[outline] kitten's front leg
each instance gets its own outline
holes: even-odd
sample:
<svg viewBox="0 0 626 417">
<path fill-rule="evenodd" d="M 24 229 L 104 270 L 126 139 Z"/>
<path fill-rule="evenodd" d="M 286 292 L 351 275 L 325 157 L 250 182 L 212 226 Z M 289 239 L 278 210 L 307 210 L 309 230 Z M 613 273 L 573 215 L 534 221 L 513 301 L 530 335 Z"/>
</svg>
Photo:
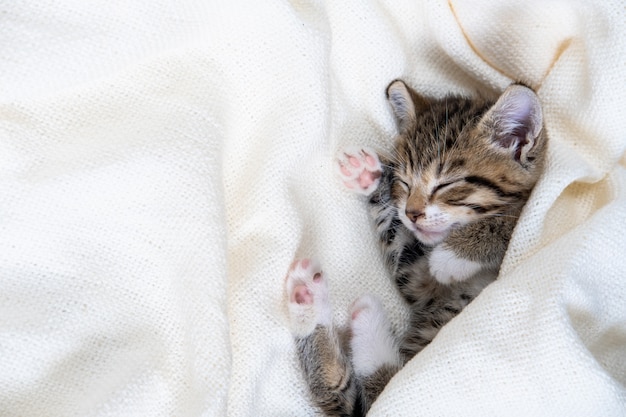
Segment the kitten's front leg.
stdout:
<svg viewBox="0 0 626 417">
<path fill-rule="evenodd" d="M 293 263 L 287 275 L 286 288 L 289 299 L 288 304 L 292 332 L 295 336 L 299 359 L 314 403 L 328 416 L 342 416 L 351 415 L 356 401 L 357 387 L 348 355 L 343 350 L 339 336 L 332 326 L 332 312 L 328 297 L 327 284 L 318 262 L 307 258 Z"/>
<path fill-rule="evenodd" d="M 404 228 L 398 217 L 397 209 L 391 199 L 391 190 L 393 183 L 393 175 L 386 160 L 379 157 L 371 148 L 351 146 L 341 151 L 337 162 L 337 171 L 346 188 L 352 191 L 369 197 L 370 214 L 374 221 L 377 235 L 382 244 L 383 254 L 386 262 L 393 272 L 396 268 L 399 254 L 407 244 L 412 244 L 416 238 Z"/>
<path fill-rule="evenodd" d="M 375 191 L 379 184 L 382 171 L 382 165 L 376 153 L 372 149 L 365 147 L 346 147 L 339 155 L 337 166 L 339 175 L 347 188 L 357 193 L 369 196 Z"/>
<path fill-rule="evenodd" d="M 505 253 L 519 213 L 512 210 L 511 214 L 487 218 L 451 232 L 444 242 L 435 247 L 429 257 L 430 274 L 442 284 L 450 284 L 454 282 L 462 282 L 482 271 L 489 271 L 497 273 Z"/>
</svg>

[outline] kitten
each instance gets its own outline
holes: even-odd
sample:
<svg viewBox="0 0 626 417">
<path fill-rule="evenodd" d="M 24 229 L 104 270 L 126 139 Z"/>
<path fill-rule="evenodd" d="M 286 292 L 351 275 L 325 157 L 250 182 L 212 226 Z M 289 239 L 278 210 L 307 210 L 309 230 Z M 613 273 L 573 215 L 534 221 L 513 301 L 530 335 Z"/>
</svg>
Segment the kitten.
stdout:
<svg viewBox="0 0 626 417">
<path fill-rule="evenodd" d="M 390 379 L 404 364 L 433 340 L 440 328 L 453 318 L 496 277 L 518 217 L 542 171 L 547 140 L 543 127 L 541 107 L 537 96 L 530 88 L 515 84 L 508 87 L 495 103 L 478 98 L 452 97 L 436 100 L 420 96 L 398 79 L 387 88 L 387 97 L 397 121 L 399 133 L 391 156 L 379 156 L 369 148 L 349 148 L 342 152 L 337 167 L 346 187 L 369 197 L 369 206 L 382 247 L 385 262 L 398 289 L 410 307 L 410 328 L 400 340 L 394 336 L 380 302 L 370 294 L 362 297 L 352 305 L 350 329 L 345 333 L 334 328 L 325 278 L 318 263 L 308 258 L 294 262 L 287 276 L 288 307 L 300 361 L 314 402 L 326 416 L 364 415 Z"/>
</svg>

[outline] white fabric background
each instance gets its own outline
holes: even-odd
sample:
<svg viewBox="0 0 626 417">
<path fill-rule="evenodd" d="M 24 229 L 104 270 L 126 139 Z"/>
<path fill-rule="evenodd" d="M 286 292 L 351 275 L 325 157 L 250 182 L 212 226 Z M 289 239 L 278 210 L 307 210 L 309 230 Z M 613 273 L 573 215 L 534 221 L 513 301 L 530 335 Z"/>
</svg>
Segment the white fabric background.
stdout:
<svg viewBox="0 0 626 417">
<path fill-rule="evenodd" d="M 400 76 L 424 94 L 485 92 L 493 97 L 514 79 L 537 87 L 551 141 L 547 171 L 522 217 L 499 278 L 392 381 L 370 413 L 375 416 L 623 416 L 626 412 L 626 162 L 626 97 L 626 10 L 623 2 L 531 1 L 524 2 L 364 1 L 360 2 L 286 1 L 67 1 L 0 2 L 0 416 L 313 416 L 287 324 L 283 278 L 294 257 L 315 256 L 321 260 L 330 279 L 337 321 L 344 321 L 349 303 L 364 291 L 380 294 L 396 328 L 402 329 L 403 305 L 384 272 L 363 200 L 343 190 L 333 174 L 333 156 L 345 144 L 359 144 L 388 149 L 395 129 L 383 95 L 387 83 Z"/>
</svg>

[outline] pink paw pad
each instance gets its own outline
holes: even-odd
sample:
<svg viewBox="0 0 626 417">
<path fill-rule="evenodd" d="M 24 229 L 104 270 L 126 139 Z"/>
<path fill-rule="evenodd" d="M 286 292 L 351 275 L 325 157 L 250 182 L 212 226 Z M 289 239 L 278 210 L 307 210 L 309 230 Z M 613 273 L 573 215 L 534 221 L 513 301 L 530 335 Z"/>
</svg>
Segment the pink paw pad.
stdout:
<svg viewBox="0 0 626 417">
<path fill-rule="evenodd" d="M 291 265 L 286 279 L 288 288 L 290 302 L 300 304 L 312 304 L 314 300 L 314 292 L 317 287 L 322 284 L 322 272 L 318 262 L 307 258 L 294 261 Z"/>
<path fill-rule="evenodd" d="M 377 187 L 382 173 L 382 167 L 379 158 L 373 150 L 366 148 L 349 147 L 343 150 L 338 159 L 339 174 L 345 186 L 349 189 L 361 194 L 368 195 L 372 193 Z"/>
<path fill-rule="evenodd" d="M 288 298 L 288 306 L 293 334 L 302 336 L 309 334 L 318 324 L 325 325 L 330 325 L 332 318 L 332 313 L 328 299 L 328 291 L 327 284 L 322 271 L 318 262 L 312 259 L 301 259 L 293 262 L 286 277 L 286 290 Z"/>
<path fill-rule="evenodd" d="M 313 295 L 305 283 L 300 283 L 302 284 L 295 285 L 291 291 L 290 301 L 299 304 L 312 304 L 314 299 Z M 307 258 L 298 261 L 294 261 L 290 268 L 290 274 L 297 273 L 296 271 L 300 270 L 308 271 L 314 262 Z M 321 281 L 322 277 L 321 271 L 317 272 L 314 272 L 311 279 L 314 283 L 318 283 Z"/>
<path fill-rule="evenodd" d="M 291 302 L 295 302 L 298 304 L 311 304 L 313 301 L 313 297 L 309 290 L 307 289 L 306 285 L 298 285 L 294 287 L 292 294 Z"/>
</svg>

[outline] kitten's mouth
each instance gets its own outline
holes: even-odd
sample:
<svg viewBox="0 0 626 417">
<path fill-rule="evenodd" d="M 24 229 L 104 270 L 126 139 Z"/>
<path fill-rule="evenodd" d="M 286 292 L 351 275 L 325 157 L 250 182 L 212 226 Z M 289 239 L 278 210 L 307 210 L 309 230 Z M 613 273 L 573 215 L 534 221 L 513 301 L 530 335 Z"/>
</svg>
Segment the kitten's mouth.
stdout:
<svg viewBox="0 0 626 417">
<path fill-rule="evenodd" d="M 450 226 L 443 229 L 426 229 L 419 226 L 415 224 L 413 224 L 415 234 L 418 239 L 424 243 L 430 245 L 435 245 L 439 243 L 445 239 L 448 235 L 450 231 L 458 227 L 459 226 L 458 222 Z"/>
<path fill-rule="evenodd" d="M 447 236 L 449 229 L 441 230 L 429 230 L 421 228 L 415 225 L 415 232 L 420 240 L 427 244 L 435 244 L 439 243 Z"/>
</svg>

